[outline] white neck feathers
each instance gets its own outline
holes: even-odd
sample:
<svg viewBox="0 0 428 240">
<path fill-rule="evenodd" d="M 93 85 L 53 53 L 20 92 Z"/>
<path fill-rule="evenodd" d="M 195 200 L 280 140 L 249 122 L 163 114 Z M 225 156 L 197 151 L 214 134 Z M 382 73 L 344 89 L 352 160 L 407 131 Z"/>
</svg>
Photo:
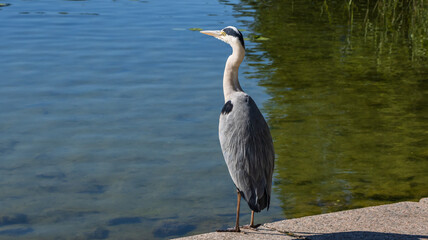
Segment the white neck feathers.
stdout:
<svg viewBox="0 0 428 240">
<path fill-rule="evenodd" d="M 238 73 L 239 67 L 243 60 L 245 55 L 245 49 L 239 44 L 233 44 L 232 47 L 233 51 L 232 55 L 229 56 L 226 62 L 225 71 L 224 69 L 223 86 L 223 90 L 224 94 L 225 102 L 229 101 L 230 99 L 231 94 L 235 92 L 241 92 L 243 91 L 238 80 Z"/>
</svg>

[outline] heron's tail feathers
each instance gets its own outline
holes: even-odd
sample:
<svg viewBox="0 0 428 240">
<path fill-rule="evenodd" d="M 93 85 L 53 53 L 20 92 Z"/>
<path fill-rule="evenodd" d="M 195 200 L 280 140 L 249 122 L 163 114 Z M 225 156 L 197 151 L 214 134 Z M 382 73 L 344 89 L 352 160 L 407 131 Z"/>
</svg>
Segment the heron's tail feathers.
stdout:
<svg viewBox="0 0 428 240">
<path fill-rule="evenodd" d="M 259 212 L 264 209 L 267 208 L 267 210 L 269 210 L 270 200 L 270 194 L 267 193 L 266 188 L 264 192 L 264 193 L 261 197 L 257 197 L 256 194 L 252 194 L 250 198 L 246 198 L 245 194 L 243 195 L 248 204 L 250 209 L 256 212 Z"/>
</svg>

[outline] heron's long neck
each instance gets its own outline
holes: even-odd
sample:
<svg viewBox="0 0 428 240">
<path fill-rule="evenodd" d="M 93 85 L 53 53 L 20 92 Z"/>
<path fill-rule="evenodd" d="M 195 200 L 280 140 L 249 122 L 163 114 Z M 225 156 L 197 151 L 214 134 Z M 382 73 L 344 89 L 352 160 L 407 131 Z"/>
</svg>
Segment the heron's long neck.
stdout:
<svg viewBox="0 0 428 240">
<path fill-rule="evenodd" d="M 238 80 L 238 73 L 239 67 L 243 60 L 245 55 L 245 49 L 241 46 L 232 46 L 233 50 L 233 54 L 229 56 L 227 60 L 224 72 L 223 83 L 223 90 L 224 94 L 225 102 L 229 101 L 230 99 L 231 94 L 235 92 L 243 91 Z"/>
</svg>

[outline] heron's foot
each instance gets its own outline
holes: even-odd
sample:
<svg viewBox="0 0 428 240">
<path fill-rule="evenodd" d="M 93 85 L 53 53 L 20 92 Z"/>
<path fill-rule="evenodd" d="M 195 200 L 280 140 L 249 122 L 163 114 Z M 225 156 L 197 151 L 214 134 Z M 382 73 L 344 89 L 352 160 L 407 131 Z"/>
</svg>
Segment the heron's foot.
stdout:
<svg viewBox="0 0 428 240">
<path fill-rule="evenodd" d="M 260 224 L 256 224 L 254 225 L 246 225 L 241 228 L 247 229 L 256 230 L 258 230 L 256 229 L 262 225 Z"/>
<path fill-rule="evenodd" d="M 237 227 L 233 228 L 230 228 L 226 229 L 216 230 L 216 232 L 241 232 L 239 227 L 235 228 Z"/>
</svg>

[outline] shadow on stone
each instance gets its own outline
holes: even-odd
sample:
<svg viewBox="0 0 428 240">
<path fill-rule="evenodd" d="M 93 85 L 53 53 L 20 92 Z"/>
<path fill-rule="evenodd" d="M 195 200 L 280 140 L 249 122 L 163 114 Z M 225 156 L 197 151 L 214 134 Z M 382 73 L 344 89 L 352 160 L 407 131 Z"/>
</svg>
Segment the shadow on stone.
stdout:
<svg viewBox="0 0 428 240">
<path fill-rule="evenodd" d="M 378 232 L 360 231 L 354 231 L 350 232 L 342 232 L 323 234 L 316 234 L 308 236 L 304 236 L 304 239 L 313 240 L 340 240 L 344 239 L 351 240 L 359 240 L 363 239 L 378 240 L 413 240 L 428 239 L 428 235 L 409 235 L 405 234 L 385 233 Z M 300 233 L 305 235 L 310 233 Z M 295 233 L 293 234 L 300 235 L 299 233 Z"/>
</svg>

